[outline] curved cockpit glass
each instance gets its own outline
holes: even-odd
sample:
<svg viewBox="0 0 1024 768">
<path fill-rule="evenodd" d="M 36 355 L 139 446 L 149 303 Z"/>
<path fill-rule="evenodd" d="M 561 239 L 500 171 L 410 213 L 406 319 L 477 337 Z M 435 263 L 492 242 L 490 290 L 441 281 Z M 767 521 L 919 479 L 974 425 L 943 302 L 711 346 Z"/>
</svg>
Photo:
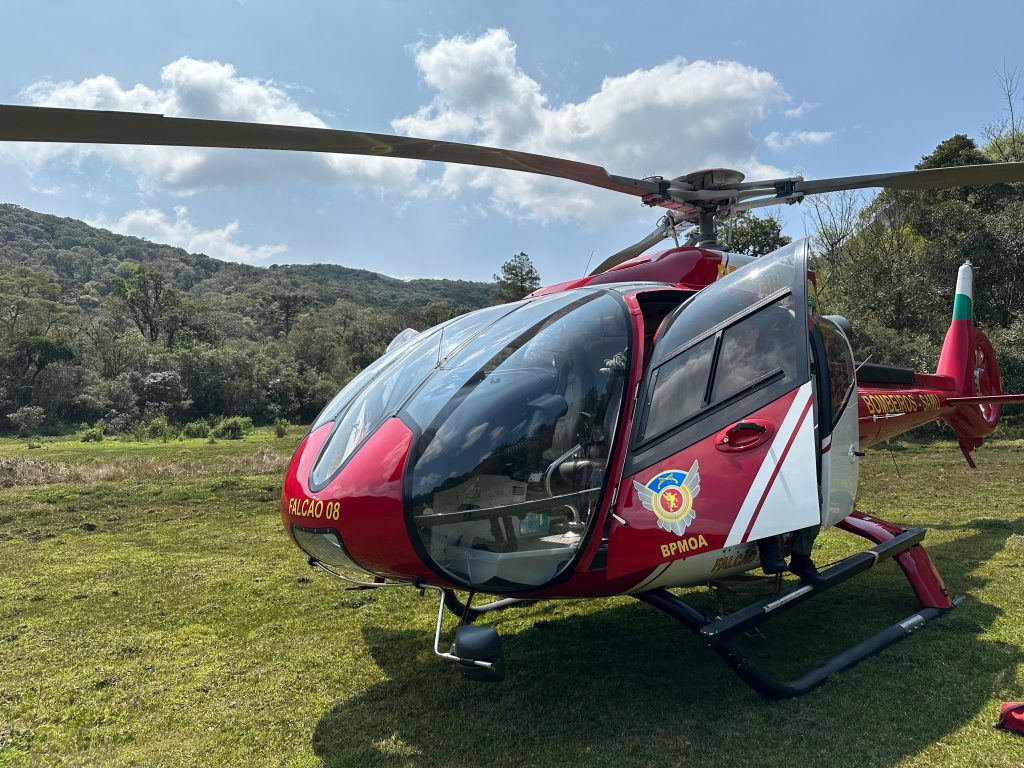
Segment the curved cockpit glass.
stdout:
<svg viewBox="0 0 1024 768">
<path fill-rule="evenodd" d="M 538 298 L 508 313 L 456 350 L 408 401 L 401 417 L 421 430 L 407 469 L 407 498 L 414 534 L 428 560 L 459 584 L 493 592 L 520 590 L 548 583 L 572 562 L 596 509 L 624 397 L 630 349 L 629 317 L 622 299 L 612 292 L 584 289 Z"/>
<path fill-rule="evenodd" d="M 326 407 L 313 425 L 312 431 L 331 421 L 335 423 L 310 476 L 310 485 L 313 490 L 322 489 L 335 477 L 343 464 L 386 417 L 393 415 L 410 394 L 423 380 L 444 363 L 453 350 L 498 318 L 517 309 L 523 302 L 490 307 L 467 314 L 419 334 L 400 334 L 386 353 L 356 376 Z"/>
</svg>

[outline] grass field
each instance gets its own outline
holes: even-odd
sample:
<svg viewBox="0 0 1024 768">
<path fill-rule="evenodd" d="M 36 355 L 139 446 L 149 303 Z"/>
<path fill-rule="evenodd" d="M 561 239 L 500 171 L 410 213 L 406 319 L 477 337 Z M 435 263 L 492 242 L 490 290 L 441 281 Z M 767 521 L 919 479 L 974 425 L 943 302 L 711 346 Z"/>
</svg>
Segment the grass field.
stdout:
<svg viewBox="0 0 1024 768">
<path fill-rule="evenodd" d="M 28 451 L 24 440 L 0 439 L 0 766 L 482 766 L 891 766 L 1023 766 L 1024 739 L 991 729 L 1001 700 L 1024 697 L 1024 440 L 994 441 L 977 453 L 979 471 L 970 472 L 953 444 L 898 445 L 893 458 L 884 449 L 871 451 L 866 462 L 860 510 L 903 524 L 930 528 L 926 544 L 952 593 L 967 595 L 958 609 L 798 701 L 768 703 L 746 688 L 693 636 L 649 608 L 627 599 L 539 604 L 486 618 L 503 636 L 510 675 L 502 686 L 467 683 L 430 652 L 436 601 L 410 590 L 346 591 L 326 575 L 312 572 L 281 529 L 277 506 L 282 471 L 299 436 L 297 430 L 281 440 L 262 430 L 243 441 L 91 444 L 53 441 Z M 746 644 L 751 654 L 782 673 L 810 664 L 912 612 L 916 603 L 897 566 L 890 562 L 767 625 Z M 762 579 L 727 591 L 692 590 L 691 599 L 704 608 L 727 608 L 769 588 Z M 862 546 L 847 534 L 832 532 L 819 539 L 818 560 L 826 563 Z"/>
</svg>

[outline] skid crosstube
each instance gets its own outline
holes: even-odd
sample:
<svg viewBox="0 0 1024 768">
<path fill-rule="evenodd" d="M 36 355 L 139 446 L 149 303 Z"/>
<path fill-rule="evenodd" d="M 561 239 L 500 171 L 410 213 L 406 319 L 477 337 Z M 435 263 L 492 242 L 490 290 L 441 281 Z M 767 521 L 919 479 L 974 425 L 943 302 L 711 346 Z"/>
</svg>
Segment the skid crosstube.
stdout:
<svg viewBox="0 0 1024 768">
<path fill-rule="evenodd" d="M 484 605 L 476 606 L 471 605 L 473 593 L 471 592 L 466 603 L 461 602 L 453 589 L 443 589 L 442 593 L 444 606 L 464 623 L 470 623 L 484 614 L 494 611 L 501 611 L 512 607 L 530 605 L 537 601 L 521 598 L 505 598 Z"/>
<path fill-rule="evenodd" d="M 902 639 L 954 606 L 959 600 L 950 601 L 929 557 L 920 543 L 926 533 L 924 529 L 903 530 L 884 522 L 855 513 L 843 529 L 877 542 L 876 546 L 852 556 L 822 571 L 822 585 L 800 585 L 745 607 L 727 616 L 711 619 L 664 588 L 635 595 L 638 599 L 664 612 L 701 636 L 708 646 L 715 650 L 742 680 L 763 696 L 772 699 L 783 699 L 802 695 L 824 683 L 831 674 L 846 669 Z M 922 605 L 921 610 L 836 655 L 823 664 L 794 680 L 778 681 L 764 674 L 739 652 L 731 642 L 737 635 L 871 568 L 880 561 L 891 557 L 896 558 L 913 587 Z"/>
</svg>

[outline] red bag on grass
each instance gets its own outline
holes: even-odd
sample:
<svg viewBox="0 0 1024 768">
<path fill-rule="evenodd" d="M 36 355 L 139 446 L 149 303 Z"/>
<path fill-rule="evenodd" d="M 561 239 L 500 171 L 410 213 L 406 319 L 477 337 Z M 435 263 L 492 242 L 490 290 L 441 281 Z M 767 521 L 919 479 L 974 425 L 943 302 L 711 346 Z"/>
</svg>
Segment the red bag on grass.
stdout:
<svg viewBox="0 0 1024 768">
<path fill-rule="evenodd" d="M 1004 702 L 1002 705 L 999 719 L 995 727 L 1014 732 L 1024 735 L 1024 702 Z"/>
</svg>

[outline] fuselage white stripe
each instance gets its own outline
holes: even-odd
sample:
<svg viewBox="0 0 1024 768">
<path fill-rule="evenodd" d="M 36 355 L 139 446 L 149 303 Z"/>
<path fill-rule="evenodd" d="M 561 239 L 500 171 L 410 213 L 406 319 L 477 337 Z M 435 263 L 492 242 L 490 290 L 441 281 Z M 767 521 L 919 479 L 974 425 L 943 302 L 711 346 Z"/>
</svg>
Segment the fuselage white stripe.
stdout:
<svg viewBox="0 0 1024 768">
<path fill-rule="evenodd" d="M 633 593 L 641 591 L 656 579 L 662 575 L 672 564 L 670 561 L 660 568 L 656 567 L 649 576 L 640 583 L 626 591 Z"/>
<path fill-rule="evenodd" d="M 763 495 L 786 446 L 812 393 L 812 383 L 806 382 L 797 392 L 760 466 L 748 491 L 726 540 L 725 547 L 739 544 Z"/>
</svg>

